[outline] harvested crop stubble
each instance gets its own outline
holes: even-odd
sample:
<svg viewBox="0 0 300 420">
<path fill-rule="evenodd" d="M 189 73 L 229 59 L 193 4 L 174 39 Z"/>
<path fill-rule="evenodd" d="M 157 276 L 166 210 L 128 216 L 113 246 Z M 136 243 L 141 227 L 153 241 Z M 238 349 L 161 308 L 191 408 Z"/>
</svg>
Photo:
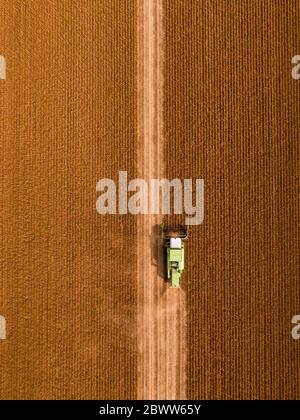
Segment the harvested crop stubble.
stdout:
<svg viewBox="0 0 300 420">
<path fill-rule="evenodd" d="M 136 237 L 134 216 L 99 216 L 96 211 L 96 183 L 102 177 L 115 178 L 119 169 L 127 170 L 130 178 L 136 175 L 136 1 L 101 0 L 93 2 L 86 0 L 49 0 L 3 1 L 0 6 L 0 34 L 1 50 L 8 61 L 7 78 L 0 86 L 1 116 L 1 244 L 0 311 L 7 319 L 7 339 L 0 342 L 0 397 L 12 399 L 61 398 L 73 399 L 136 398 L 136 309 L 135 248 L 127 246 Z"/>
</svg>

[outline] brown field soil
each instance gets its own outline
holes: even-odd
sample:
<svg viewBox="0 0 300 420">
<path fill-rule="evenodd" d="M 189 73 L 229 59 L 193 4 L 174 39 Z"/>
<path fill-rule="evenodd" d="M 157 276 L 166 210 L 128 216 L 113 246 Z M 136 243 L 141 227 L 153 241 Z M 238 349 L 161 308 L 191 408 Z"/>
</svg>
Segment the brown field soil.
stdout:
<svg viewBox="0 0 300 420">
<path fill-rule="evenodd" d="M 166 0 L 166 40 L 165 157 L 167 178 L 203 178 L 205 182 L 205 219 L 202 225 L 190 228 L 190 238 L 187 244 L 187 265 L 183 286 L 187 294 L 188 326 L 187 398 L 300 398 L 300 343 L 291 338 L 291 318 L 300 311 L 299 252 L 299 176 L 300 86 L 291 76 L 291 59 L 299 50 L 300 4 L 295 1 L 276 2 L 269 0 L 238 1 L 214 0 L 201 1 Z"/>
<path fill-rule="evenodd" d="M 136 398 L 136 354 L 137 288 L 135 266 L 135 247 L 130 246 L 136 236 L 136 225 L 133 216 L 99 216 L 96 212 L 96 183 L 101 177 L 117 178 L 118 170 L 127 170 L 129 178 L 136 177 L 137 122 L 136 109 L 136 1 L 43 0 L 13 1 L 2 0 L 0 7 L 0 48 L 7 61 L 7 80 L 0 80 L 1 122 L 1 241 L 0 314 L 7 318 L 7 339 L 0 341 L 0 397 L 12 399 L 51 398 Z"/>
</svg>

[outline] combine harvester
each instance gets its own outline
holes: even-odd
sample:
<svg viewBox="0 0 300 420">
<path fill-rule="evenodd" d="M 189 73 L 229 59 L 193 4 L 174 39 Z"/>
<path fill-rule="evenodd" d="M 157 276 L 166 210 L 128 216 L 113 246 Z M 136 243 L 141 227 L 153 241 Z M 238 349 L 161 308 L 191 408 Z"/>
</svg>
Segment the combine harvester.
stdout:
<svg viewBox="0 0 300 420">
<path fill-rule="evenodd" d="M 168 227 L 162 224 L 162 234 L 165 245 L 167 252 L 167 277 L 170 282 L 171 279 L 171 287 L 176 288 L 180 288 L 180 281 L 181 275 L 184 269 L 184 242 L 188 236 L 187 229 L 182 225 L 174 227 Z"/>
</svg>

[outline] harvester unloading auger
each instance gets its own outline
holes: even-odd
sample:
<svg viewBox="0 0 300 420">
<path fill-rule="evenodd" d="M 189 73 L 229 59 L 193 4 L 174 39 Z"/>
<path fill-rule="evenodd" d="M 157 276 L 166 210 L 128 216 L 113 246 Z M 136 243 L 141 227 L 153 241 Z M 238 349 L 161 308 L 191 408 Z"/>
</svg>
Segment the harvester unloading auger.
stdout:
<svg viewBox="0 0 300 420">
<path fill-rule="evenodd" d="M 174 288 L 179 288 L 181 275 L 184 269 L 184 242 L 188 236 L 187 230 L 183 225 L 177 226 L 170 226 L 162 225 L 162 235 L 164 240 L 167 253 L 167 276 L 168 280 L 171 280 L 171 286 Z"/>
</svg>

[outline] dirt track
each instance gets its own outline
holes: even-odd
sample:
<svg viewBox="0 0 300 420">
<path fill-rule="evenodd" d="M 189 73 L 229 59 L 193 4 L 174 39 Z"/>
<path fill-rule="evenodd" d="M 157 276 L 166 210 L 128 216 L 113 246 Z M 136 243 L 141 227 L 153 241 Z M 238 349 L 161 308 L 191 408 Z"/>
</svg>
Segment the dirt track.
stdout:
<svg viewBox="0 0 300 420">
<path fill-rule="evenodd" d="M 138 272 L 139 292 L 138 343 L 139 356 L 138 397 L 142 399 L 184 399 L 186 394 L 185 381 L 186 370 L 185 313 L 185 295 L 183 290 L 173 290 L 164 282 L 165 276 L 163 261 L 164 255 L 159 226 L 162 222 L 162 216 L 156 215 L 142 215 L 138 221 Z M 163 106 L 164 84 L 163 80 L 164 40 L 163 8 L 161 0 L 148 0 L 140 2 L 139 17 L 139 102 L 139 160 L 141 164 L 139 168 L 139 176 L 148 181 L 152 179 L 160 179 L 164 177 L 164 167 Z"/>
</svg>

